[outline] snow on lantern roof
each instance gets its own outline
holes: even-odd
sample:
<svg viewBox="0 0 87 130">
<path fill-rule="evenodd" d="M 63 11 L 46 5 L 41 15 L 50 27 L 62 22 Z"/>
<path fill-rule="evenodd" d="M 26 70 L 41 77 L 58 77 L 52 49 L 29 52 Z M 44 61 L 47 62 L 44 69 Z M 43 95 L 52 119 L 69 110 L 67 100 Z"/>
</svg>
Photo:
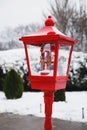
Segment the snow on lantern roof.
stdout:
<svg viewBox="0 0 87 130">
<path fill-rule="evenodd" d="M 74 43 L 78 41 L 72 38 L 68 37 L 61 32 L 55 27 L 54 26 L 55 23 L 51 16 L 48 16 L 48 17 L 45 22 L 45 26 L 41 28 L 41 29 L 34 33 L 30 35 L 21 37 L 19 40 L 24 41 L 22 42 L 29 43 L 27 42 L 32 43 L 36 43 L 34 42 L 39 43 L 42 41 L 43 43 L 43 41 L 45 42 L 49 41 L 47 42 L 51 41 L 49 42 L 53 41 L 52 42 L 58 39 L 66 40 L 67 41 L 74 42 Z"/>
</svg>

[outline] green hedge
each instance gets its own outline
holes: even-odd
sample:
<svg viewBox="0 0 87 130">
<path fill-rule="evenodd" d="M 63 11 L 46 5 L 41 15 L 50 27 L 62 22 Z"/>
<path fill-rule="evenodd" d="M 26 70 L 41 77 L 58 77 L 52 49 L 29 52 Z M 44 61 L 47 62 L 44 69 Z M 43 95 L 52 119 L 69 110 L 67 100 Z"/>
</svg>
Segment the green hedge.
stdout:
<svg viewBox="0 0 87 130">
<path fill-rule="evenodd" d="M 2 67 L 0 67 L 0 91 L 3 91 L 3 81 L 5 77 L 5 73 L 3 71 Z"/>
<path fill-rule="evenodd" d="M 61 89 L 63 90 L 59 90 L 54 93 L 54 100 L 55 102 L 62 101 L 66 101 L 65 90 L 66 89 Z"/>
<path fill-rule="evenodd" d="M 87 91 L 87 59 L 85 59 L 84 62 L 77 62 L 79 63 L 79 67 L 76 69 L 72 66 L 70 70 L 69 79 L 67 83 L 66 90 L 67 91 L 84 91 L 82 90 Z"/>
<path fill-rule="evenodd" d="M 3 90 L 8 100 L 9 99 L 16 99 L 21 97 L 23 93 L 24 88 L 23 85 L 23 81 L 19 74 L 13 69 L 12 68 L 9 72 L 8 71 L 4 80 L 3 86 Z"/>
</svg>

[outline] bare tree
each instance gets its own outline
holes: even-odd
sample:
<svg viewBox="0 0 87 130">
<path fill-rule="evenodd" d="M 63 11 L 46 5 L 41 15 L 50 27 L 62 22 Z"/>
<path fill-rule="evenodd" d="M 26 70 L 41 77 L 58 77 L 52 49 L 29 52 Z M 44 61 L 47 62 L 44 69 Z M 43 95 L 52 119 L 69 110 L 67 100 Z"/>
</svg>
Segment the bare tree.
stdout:
<svg viewBox="0 0 87 130">
<path fill-rule="evenodd" d="M 69 0 L 54 0 L 54 4 L 52 3 L 50 3 L 50 11 L 53 16 L 54 16 L 56 23 L 56 25 L 61 32 L 66 33 L 66 29 L 69 21 L 70 21 L 71 16 L 74 15 L 74 11 L 73 7 L 70 7 L 69 4 Z"/>
<path fill-rule="evenodd" d="M 16 27 L 13 29 L 8 27 L 7 29 L 6 27 L 6 30 L 0 33 L 0 37 L 3 39 L 0 39 L 0 50 L 10 49 L 15 48 L 19 48 L 23 46 L 23 44 L 19 44 L 19 39 L 21 36 L 28 35 L 36 31 L 36 29 L 37 31 L 39 27 L 40 29 L 40 25 L 36 24 L 31 24 L 27 25 L 21 25 L 17 27 Z"/>
<path fill-rule="evenodd" d="M 80 10 L 77 10 L 76 6 L 74 5 L 75 6 L 71 5 L 71 4 L 69 0 L 54 0 L 54 3 L 49 2 L 50 6 L 50 12 L 54 18 L 55 19 L 57 28 L 62 32 L 79 40 L 79 44 L 77 45 L 77 49 L 81 51 L 87 52 L 87 17 L 86 6 L 83 7 L 83 4 L 82 6 L 80 2 Z"/>
<path fill-rule="evenodd" d="M 87 52 L 87 16 L 86 9 L 84 10 L 81 5 L 80 9 L 80 13 L 78 19 L 77 25 L 79 37 L 80 42 L 81 46 L 83 52 Z"/>
<path fill-rule="evenodd" d="M 80 6 L 80 10 L 75 17 L 72 17 L 72 24 L 70 32 L 71 30 L 71 36 L 77 38 L 79 42 L 78 47 L 79 50 L 85 52 L 87 52 L 87 17 L 86 8 L 85 11 L 81 5 Z"/>
</svg>

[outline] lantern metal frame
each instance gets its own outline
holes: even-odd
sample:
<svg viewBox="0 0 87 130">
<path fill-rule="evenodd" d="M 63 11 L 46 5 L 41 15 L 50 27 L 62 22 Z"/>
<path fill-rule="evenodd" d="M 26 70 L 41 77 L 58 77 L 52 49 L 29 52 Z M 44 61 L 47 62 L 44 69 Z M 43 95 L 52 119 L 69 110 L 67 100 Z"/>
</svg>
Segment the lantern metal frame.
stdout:
<svg viewBox="0 0 87 130">
<path fill-rule="evenodd" d="M 45 118 L 44 129 L 47 130 L 52 130 L 52 122 L 51 118 L 52 112 L 52 106 L 54 98 L 54 93 L 56 90 L 65 89 L 67 80 L 68 80 L 68 75 L 70 67 L 71 58 L 74 44 L 78 41 L 72 38 L 68 37 L 62 33 L 54 27 L 54 23 L 55 23 L 51 16 L 49 16 L 45 22 L 45 26 L 35 33 L 33 34 L 28 36 L 24 36 L 19 39 L 19 40 L 23 41 L 25 50 L 27 64 L 28 70 L 29 81 L 30 79 L 32 89 L 39 89 L 43 91 L 44 93 L 45 112 Z M 28 54 L 28 50 L 27 45 L 37 46 L 42 47 L 40 46 L 44 43 L 45 44 L 50 43 L 50 44 L 54 43 L 55 45 L 55 54 L 54 67 L 54 71 L 53 76 L 45 75 L 33 75 L 31 74 L 30 61 Z M 58 65 L 58 61 L 60 45 L 62 45 L 62 44 L 66 46 L 71 46 L 71 49 L 69 54 L 68 63 L 66 74 L 67 75 L 57 75 Z"/>
<path fill-rule="evenodd" d="M 54 22 L 51 17 L 48 17 L 48 18 L 45 23 L 45 26 L 37 32 L 31 35 L 22 37 L 21 36 L 20 40 L 23 41 L 25 50 L 27 65 L 28 69 L 29 80 L 31 81 L 32 88 L 35 89 L 45 90 L 49 90 L 49 86 L 50 86 L 50 90 L 57 91 L 55 90 L 64 89 L 66 86 L 66 82 L 68 79 L 68 74 L 70 66 L 72 52 L 74 44 L 78 41 L 74 39 L 66 36 L 56 29 L 55 30 L 54 23 Z M 44 42 L 44 44 L 51 43 L 49 44 L 54 43 L 55 43 L 55 56 L 54 71 L 54 75 L 52 76 L 41 76 L 43 75 L 39 76 L 37 75 L 35 76 L 31 74 L 30 63 L 29 57 L 28 54 L 28 50 L 27 45 L 37 46 L 41 46 Z M 59 47 L 62 44 L 66 45 L 71 46 L 70 55 L 69 53 L 68 65 L 67 69 L 66 76 L 57 76 L 58 59 Z"/>
</svg>

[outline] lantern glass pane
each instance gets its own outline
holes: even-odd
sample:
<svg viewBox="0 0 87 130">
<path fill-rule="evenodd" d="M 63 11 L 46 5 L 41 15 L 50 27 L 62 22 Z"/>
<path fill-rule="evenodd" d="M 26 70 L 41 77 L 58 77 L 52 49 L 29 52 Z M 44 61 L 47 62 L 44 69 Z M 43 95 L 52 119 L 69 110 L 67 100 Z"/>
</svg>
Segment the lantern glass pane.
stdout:
<svg viewBox="0 0 87 130">
<path fill-rule="evenodd" d="M 67 73 L 68 64 L 69 58 L 71 47 L 71 46 L 60 44 L 59 48 L 58 61 L 58 71 L 57 75 L 60 76 L 65 76 Z"/>
<path fill-rule="evenodd" d="M 54 44 L 45 43 L 44 45 L 44 43 L 39 46 L 34 46 L 28 45 L 28 53 L 30 65 L 31 75 L 44 76 L 44 75 L 47 76 L 53 76 L 54 70 L 54 61 L 55 53 L 52 49 L 51 44 L 54 48 Z"/>
</svg>

